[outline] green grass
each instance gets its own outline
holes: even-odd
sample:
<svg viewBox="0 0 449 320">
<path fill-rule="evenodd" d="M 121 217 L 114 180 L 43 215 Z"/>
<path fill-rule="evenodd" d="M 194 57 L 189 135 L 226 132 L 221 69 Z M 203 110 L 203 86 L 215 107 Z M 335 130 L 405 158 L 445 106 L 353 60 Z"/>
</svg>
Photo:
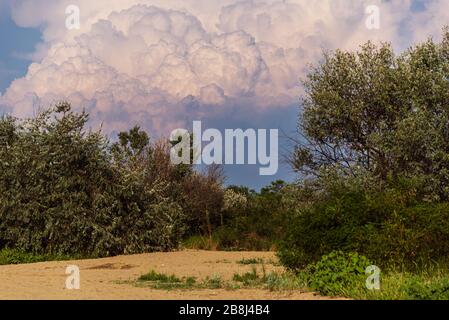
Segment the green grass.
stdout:
<svg viewBox="0 0 449 320">
<path fill-rule="evenodd" d="M 182 247 L 186 249 L 199 250 L 217 250 L 218 246 L 218 243 L 216 237 L 210 238 L 199 235 L 195 235 L 185 239 L 182 243 Z"/>
<path fill-rule="evenodd" d="M 267 273 L 264 266 L 263 264 L 260 273 L 254 265 L 251 271 L 243 274 L 234 274 L 233 279 L 234 282 L 241 283 L 244 287 L 249 288 L 259 288 L 266 289 L 272 291 L 307 291 L 307 279 L 301 276 L 301 274 L 297 275 L 289 272 L 281 273 L 273 272 Z"/>
<path fill-rule="evenodd" d="M 264 276 L 259 276 L 256 267 L 253 266 L 252 270 L 253 271 L 242 274 L 234 274 L 233 279 L 233 281 L 242 283 L 245 287 L 257 287 L 261 285 L 265 280 L 266 276 L 264 271 Z"/>
<path fill-rule="evenodd" d="M 176 290 L 195 289 L 214 289 L 227 288 L 226 284 L 222 280 L 220 275 L 214 275 L 213 277 L 209 277 L 200 282 L 199 283 L 195 277 L 189 277 L 179 278 L 174 275 L 167 275 L 155 272 L 154 270 L 150 271 L 150 272 L 139 277 L 136 284 L 148 286 L 154 289 L 171 290 Z"/>
<path fill-rule="evenodd" d="M 366 300 L 449 300 L 449 276 L 447 272 L 441 271 L 434 272 L 424 271 L 419 274 L 393 271 L 381 276 L 381 283 L 380 290 L 355 289 L 349 288 L 345 296 L 355 299 Z"/>
<path fill-rule="evenodd" d="M 137 281 L 141 283 L 148 283 L 152 288 L 159 289 L 186 289 L 193 286 L 196 282 L 196 278 L 190 277 L 185 279 L 181 279 L 173 275 L 167 275 L 160 273 L 158 273 L 153 270 L 139 277 Z"/>
<path fill-rule="evenodd" d="M 29 253 L 15 249 L 7 249 L 5 248 L 0 250 L 0 265 L 21 264 L 25 264 L 42 262 L 51 261 L 58 261 L 71 260 L 76 258 L 68 256 L 62 255 L 44 255 Z"/>
<path fill-rule="evenodd" d="M 141 281 L 159 282 L 166 283 L 179 283 L 183 281 L 174 275 L 167 276 L 167 275 L 155 272 L 156 271 L 152 271 L 147 274 L 141 276 L 138 280 Z"/>
<path fill-rule="evenodd" d="M 279 274 L 274 272 L 267 274 L 264 267 L 259 273 L 255 266 L 251 271 L 243 274 L 234 274 L 232 281 L 224 281 L 219 274 L 209 277 L 201 281 L 197 281 L 194 277 L 179 278 L 174 275 L 167 275 L 158 273 L 153 270 L 148 273 L 141 276 L 133 283 L 136 285 L 149 287 L 153 289 L 166 290 L 206 289 L 216 289 L 235 290 L 243 288 L 255 288 L 264 289 L 272 291 L 290 291 L 299 290 L 304 291 L 304 281 L 291 273 Z"/>
<path fill-rule="evenodd" d="M 218 289 L 223 288 L 225 284 L 224 283 L 220 275 L 217 274 L 217 275 L 212 276 L 210 279 L 208 276 L 202 284 L 202 288 L 214 289 Z"/>
<path fill-rule="evenodd" d="M 218 274 L 198 282 L 194 277 L 179 278 L 173 275 L 161 274 L 153 271 L 140 277 L 135 284 L 148 286 L 154 289 L 169 290 L 202 289 L 214 289 L 237 290 L 243 288 L 261 289 L 276 292 L 311 292 L 310 285 L 310 272 L 306 271 L 297 273 L 285 272 L 280 273 L 276 272 L 267 273 L 263 265 L 259 268 L 253 265 L 251 270 L 241 274 L 235 273 L 231 281 L 224 281 Z M 345 297 L 360 300 L 449 300 L 449 274 L 447 268 L 430 268 L 425 271 L 411 273 L 400 270 L 390 270 L 381 274 L 381 290 L 367 290 L 364 283 L 357 283 L 352 287 L 344 287 L 334 296 Z"/>
<path fill-rule="evenodd" d="M 357 276 L 350 286 L 341 287 L 337 291 L 333 293 L 334 296 L 343 297 L 359 300 L 449 300 L 449 270 L 446 264 L 430 265 L 425 269 L 421 270 L 407 271 L 403 268 L 388 268 L 380 274 L 380 290 L 370 290 L 366 288 L 365 282 L 368 275 L 364 277 Z M 285 279 L 280 278 L 266 281 L 271 284 L 270 287 L 276 288 L 279 283 L 284 283 L 279 287 L 286 288 L 293 281 L 298 281 L 298 286 L 310 287 L 311 271 L 307 269 L 297 274 L 294 278 L 289 276 Z M 325 292 L 317 292 L 325 295 Z"/>
</svg>

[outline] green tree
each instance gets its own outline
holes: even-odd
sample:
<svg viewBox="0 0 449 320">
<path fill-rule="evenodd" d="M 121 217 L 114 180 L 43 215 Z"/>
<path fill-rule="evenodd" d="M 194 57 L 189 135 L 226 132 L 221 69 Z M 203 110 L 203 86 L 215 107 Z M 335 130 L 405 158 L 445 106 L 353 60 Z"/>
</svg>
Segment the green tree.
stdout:
<svg viewBox="0 0 449 320">
<path fill-rule="evenodd" d="M 371 174 L 384 181 L 390 176 L 410 176 L 421 177 L 428 187 L 427 191 L 436 197 L 447 198 L 449 190 L 449 32 L 446 28 L 441 42 L 436 42 L 431 39 L 408 50 L 397 56 L 388 43 L 376 46 L 369 42 L 357 52 L 345 52 L 338 50 L 332 53 L 326 53 L 321 64 L 312 69 L 305 82 L 306 94 L 303 100 L 303 110 L 300 117 L 299 129 L 301 136 L 295 149 L 293 164 L 296 170 L 305 175 L 319 176 L 331 169 L 339 172 L 344 175 Z"/>
<path fill-rule="evenodd" d="M 170 181 L 158 179 L 158 173 L 154 170 L 154 158 L 149 156 L 155 149 L 150 148 L 148 136 L 136 127 L 127 134 L 121 134 L 119 143 L 111 147 L 109 141 L 100 133 L 85 129 L 89 117 L 85 112 L 77 113 L 72 111 L 69 103 L 61 103 L 40 113 L 36 117 L 22 121 L 4 116 L 0 121 L 0 246 L 20 249 L 28 252 L 58 254 L 72 254 L 92 256 L 104 256 L 128 253 L 138 253 L 159 250 L 169 250 L 177 247 L 184 226 L 181 206 L 170 195 Z"/>
</svg>

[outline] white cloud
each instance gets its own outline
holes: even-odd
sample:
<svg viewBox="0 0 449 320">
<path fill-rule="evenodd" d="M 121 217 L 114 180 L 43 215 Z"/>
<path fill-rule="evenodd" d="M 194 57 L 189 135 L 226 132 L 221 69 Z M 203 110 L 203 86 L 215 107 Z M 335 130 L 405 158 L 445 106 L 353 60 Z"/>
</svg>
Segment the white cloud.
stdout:
<svg viewBox="0 0 449 320">
<path fill-rule="evenodd" d="M 420 38 L 429 33 L 439 32 L 441 25 L 426 19 L 432 14 L 442 21 L 448 17 L 440 8 L 444 1 L 434 1 L 425 12 L 411 13 L 411 0 L 383 1 L 343 0 L 293 1 L 271 0 L 262 1 L 210 0 L 81 0 L 77 1 L 55 0 L 17 0 L 14 5 L 13 16 L 16 22 L 22 26 L 43 27 L 44 39 L 26 76 L 13 82 L 0 101 L 0 108 L 11 111 L 18 116 L 32 115 L 37 106 L 47 105 L 61 99 L 69 99 L 74 105 L 87 108 L 96 123 L 103 123 L 106 130 L 124 130 L 137 121 L 155 132 L 167 134 L 175 126 L 185 125 L 188 120 L 200 117 L 223 115 L 233 106 L 239 105 L 248 108 L 279 108 L 296 102 L 300 93 L 299 80 L 305 74 L 308 64 L 318 61 L 324 48 L 340 48 L 353 49 L 368 39 L 392 41 L 400 46 L 405 45 L 401 30 L 407 27 L 407 21 L 415 21 L 424 27 L 414 32 L 412 38 Z M 370 31 L 365 28 L 365 7 L 368 3 L 381 5 L 381 31 Z M 78 4 L 81 12 L 81 29 L 77 31 L 65 29 L 65 7 L 70 4 Z"/>
</svg>

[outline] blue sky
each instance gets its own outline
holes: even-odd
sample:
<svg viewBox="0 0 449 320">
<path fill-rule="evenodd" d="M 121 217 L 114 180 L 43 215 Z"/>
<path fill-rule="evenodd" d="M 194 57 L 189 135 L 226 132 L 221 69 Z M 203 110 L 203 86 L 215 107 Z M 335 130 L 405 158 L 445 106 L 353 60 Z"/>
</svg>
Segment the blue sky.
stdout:
<svg viewBox="0 0 449 320">
<path fill-rule="evenodd" d="M 33 28 L 20 28 L 13 22 L 8 11 L 0 8 L 0 43 L 2 44 L 0 47 L 0 91 L 2 94 L 14 79 L 24 76 L 31 61 L 31 60 L 27 58 L 27 54 L 31 54 L 41 39 L 41 33 L 39 29 Z"/>
<path fill-rule="evenodd" d="M 3 106 L 19 115 L 29 114 L 36 102 L 45 105 L 56 99 L 67 98 L 91 112 L 94 124 L 102 123 L 109 133 L 139 125 L 153 133 L 168 136 L 171 127 L 191 125 L 192 120 L 203 120 L 207 126 L 220 129 L 231 128 L 255 128 L 278 129 L 291 135 L 296 126 L 301 91 L 299 80 L 305 76 L 307 64 L 318 62 L 323 49 L 341 48 L 352 50 L 366 40 L 389 41 L 399 50 L 430 35 L 438 35 L 443 25 L 449 22 L 446 0 L 384 1 L 320 0 L 313 2 L 302 0 L 242 0 L 119 0 L 5 0 L 0 3 L 0 89 L 0 112 Z M 258 176 L 258 166 L 232 166 L 226 168 L 229 184 L 243 184 L 258 189 L 276 179 L 293 180 L 295 176 L 287 165 L 281 163 L 279 174 L 271 178 Z M 382 10 L 382 30 L 368 32 L 364 26 L 364 6 L 377 2 Z M 64 30 L 65 8 L 68 3 L 81 7 L 82 29 L 76 32 Z M 37 60 L 35 70 L 27 75 L 30 57 L 39 42 L 56 49 L 43 54 L 44 60 Z M 287 150 L 285 138 L 281 138 L 281 159 Z M 14 3 L 14 22 L 7 3 Z M 144 28 L 134 20 L 134 16 L 141 16 Z M 190 38 L 204 45 L 200 51 Z M 330 10 L 323 9 L 320 2 L 329 4 Z M 85 73 L 86 65 L 96 71 Z M 178 27 L 186 26 L 180 37 Z M 167 52 L 167 58 L 161 60 L 159 56 Z M 138 4 L 155 5 L 151 7 L 135 6 Z M 21 80 L 11 86 L 13 79 Z M 115 11 L 117 16 L 108 15 Z M 128 24 L 129 30 L 122 29 Z M 24 28 L 17 25 L 35 27 Z"/>
</svg>

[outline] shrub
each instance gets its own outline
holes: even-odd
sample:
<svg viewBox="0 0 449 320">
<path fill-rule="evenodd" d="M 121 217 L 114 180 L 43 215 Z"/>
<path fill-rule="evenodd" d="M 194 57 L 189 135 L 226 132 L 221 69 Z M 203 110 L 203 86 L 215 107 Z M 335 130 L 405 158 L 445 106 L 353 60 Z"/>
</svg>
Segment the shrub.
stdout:
<svg viewBox="0 0 449 320">
<path fill-rule="evenodd" d="M 181 206 L 176 201 L 177 194 L 169 194 L 174 179 L 163 180 L 158 178 L 158 171 L 162 173 L 162 165 L 154 159 L 155 148 L 148 143 L 147 136 L 135 128 L 128 134 L 121 134 L 119 143 L 111 147 L 106 138 L 99 132 L 94 132 L 84 129 L 89 117 L 86 113 L 74 113 L 68 103 L 61 103 L 33 118 L 22 121 L 10 118 L 0 119 L 0 247 L 16 248 L 22 251 L 45 255 L 64 255 L 103 256 L 159 250 L 169 250 L 177 247 L 184 226 Z"/>
<path fill-rule="evenodd" d="M 449 239 L 449 203 L 428 203 L 417 198 L 413 188 L 401 185 L 387 187 L 383 190 L 367 189 L 359 186 L 349 187 L 343 184 L 340 188 L 325 191 L 320 200 L 313 204 L 300 210 L 297 214 L 291 217 L 286 235 L 280 245 L 278 254 L 282 264 L 291 269 L 297 270 L 305 267 L 310 262 L 318 261 L 321 257 L 335 250 L 341 250 L 345 252 L 357 252 L 366 256 L 380 266 L 403 265 L 410 268 L 420 264 L 429 263 L 447 256 L 449 252 L 449 248 L 446 244 Z"/>
<path fill-rule="evenodd" d="M 165 283 L 180 283 L 182 279 L 180 279 L 174 275 L 167 275 L 155 272 L 153 269 L 152 271 L 139 277 L 138 281 L 160 282 Z"/>
<path fill-rule="evenodd" d="M 285 232 L 286 221 L 287 213 L 289 209 L 283 202 L 286 192 L 287 185 L 282 181 L 277 181 L 262 189 L 260 193 L 253 192 L 243 187 L 230 186 L 225 193 L 225 200 L 223 214 L 223 222 L 217 229 L 214 235 L 218 242 L 221 249 L 238 250 L 270 250 L 276 246 L 277 242 Z"/>
<path fill-rule="evenodd" d="M 233 281 L 243 283 L 244 286 L 247 286 L 256 285 L 260 283 L 265 279 L 265 274 L 262 279 L 259 275 L 258 276 L 257 270 L 254 266 L 251 271 L 246 273 L 242 275 L 238 274 L 234 274 L 233 279 Z"/>
<path fill-rule="evenodd" d="M 409 278 L 406 282 L 401 288 L 404 292 L 406 299 L 415 300 L 449 300 L 449 279 L 447 278 L 424 282 L 420 277 L 416 276 Z"/>
<path fill-rule="evenodd" d="M 338 296 L 344 295 L 348 290 L 352 290 L 356 287 L 360 288 L 365 285 L 365 270 L 371 264 L 367 258 L 356 253 L 344 253 L 340 251 L 335 251 L 327 255 L 323 256 L 317 263 L 309 266 L 310 277 L 309 282 L 310 287 L 324 295 Z"/>
</svg>

